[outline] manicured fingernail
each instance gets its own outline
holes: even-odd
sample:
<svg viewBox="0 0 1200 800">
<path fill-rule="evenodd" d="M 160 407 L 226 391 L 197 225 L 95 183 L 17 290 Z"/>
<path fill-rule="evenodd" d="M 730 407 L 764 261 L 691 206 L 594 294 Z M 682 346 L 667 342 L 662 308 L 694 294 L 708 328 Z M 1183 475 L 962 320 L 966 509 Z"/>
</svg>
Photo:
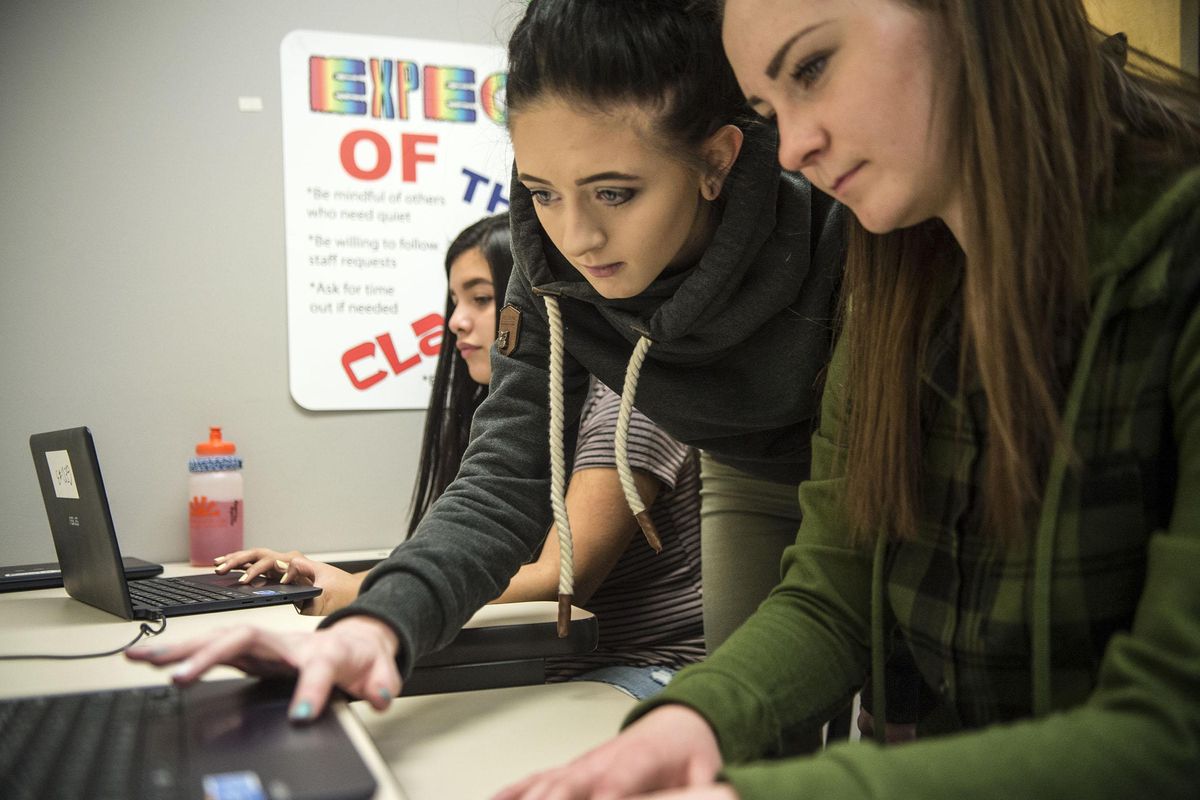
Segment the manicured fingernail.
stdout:
<svg viewBox="0 0 1200 800">
<path fill-rule="evenodd" d="M 251 577 L 249 573 L 244 573 L 238 580 L 239 583 L 246 583 L 250 581 Z"/>
<path fill-rule="evenodd" d="M 392 698 L 392 694 L 387 687 L 381 687 L 378 691 L 378 696 L 382 699 L 389 702 Z"/>
<path fill-rule="evenodd" d="M 288 584 L 292 578 L 291 574 L 285 574 L 280 581 L 281 584 Z"/>
<path fill-rule="evenodd" d="M 276 560 L 275 565 L 278 570 L 285 572 L 289 569 L 289 563 L 281 560 Z"/>
<path fill-rule="evenodd" d="M 225 562 L 226 558 L 223 556 L 219 556 L 214 558 L 214 564 L 219 565 Z"/>
<path fill-rule="evenodd" d="M 192 669 L 192 664 L 190 660 L 181 662 L 172 672 L 171 674 L 173 678 L 178 679 L 184 678 Z"/>
<path fill-rule="evenodd" d="M 312 706 L 309 701 L 305 700 L 293 706 L 289 712 L 289 717 L 294 720 L 306 720 L 310 718 L 312 714 Z"/>
</svg>

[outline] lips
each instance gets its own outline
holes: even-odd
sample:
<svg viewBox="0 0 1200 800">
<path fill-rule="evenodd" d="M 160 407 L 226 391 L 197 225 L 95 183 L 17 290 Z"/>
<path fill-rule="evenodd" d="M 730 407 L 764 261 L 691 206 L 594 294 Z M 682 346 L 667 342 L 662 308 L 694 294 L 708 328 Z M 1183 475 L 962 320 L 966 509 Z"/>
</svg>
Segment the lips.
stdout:
<svg viewBox="0 0 1200 800">
<path fill-rule="evenodd" d="M 624 264 L 624 262 L 612 262 L 612 263 L 600 265 L 579 265 L 581 269 L 585 271 L 593 277 L 598 278 L 612 277 Z"/>
<path fill-rule="evenodd" d="M 459 343 L 457 348 L 461 357 L 467 358 L 476 352 L 481 350 L 481 348 L 477 346 Z"/>
<path fill-rule="evenodd" d="M 831 193 L 836 194 L 842 190 L 846 185 L 857 173 L 865 164 L 865 161 L 859 163 L 851 169 L 839 177 L 833 184 L 830 189 Z"/>
</svg>

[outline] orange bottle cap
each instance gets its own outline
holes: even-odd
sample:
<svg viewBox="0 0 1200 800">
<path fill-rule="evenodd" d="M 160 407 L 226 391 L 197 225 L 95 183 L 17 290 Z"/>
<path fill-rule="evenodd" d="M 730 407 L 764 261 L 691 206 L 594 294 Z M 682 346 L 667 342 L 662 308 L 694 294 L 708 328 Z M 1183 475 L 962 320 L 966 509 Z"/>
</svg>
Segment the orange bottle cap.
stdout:
<svg viewBox="0 0 1200 800">
<path fill-rule="evenodd" d="M 198 455 L 226 455 L 236 453 L 236 447 L 234 443 L 222 439 L 220 427 L 210 427 L 209 441 L 197 444 L 195 450 Z"/>
</svg>

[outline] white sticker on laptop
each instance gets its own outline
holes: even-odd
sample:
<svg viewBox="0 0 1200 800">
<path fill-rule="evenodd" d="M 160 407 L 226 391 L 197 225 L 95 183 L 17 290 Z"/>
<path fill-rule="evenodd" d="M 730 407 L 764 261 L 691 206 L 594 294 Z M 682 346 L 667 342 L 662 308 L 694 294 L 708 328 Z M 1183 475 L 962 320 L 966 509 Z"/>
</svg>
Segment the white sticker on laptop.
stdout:
<svg viewBox="0 0 1200 800">
<path fill-rule="evenodd" d="M 57 451 L 47 451 L 45 455 L 49 466 L 51 478 L 56 496 L 61 499 L 79 499 L 78 488 L 76 484 L 68 452 L 64 450 Z"/>
</svg>

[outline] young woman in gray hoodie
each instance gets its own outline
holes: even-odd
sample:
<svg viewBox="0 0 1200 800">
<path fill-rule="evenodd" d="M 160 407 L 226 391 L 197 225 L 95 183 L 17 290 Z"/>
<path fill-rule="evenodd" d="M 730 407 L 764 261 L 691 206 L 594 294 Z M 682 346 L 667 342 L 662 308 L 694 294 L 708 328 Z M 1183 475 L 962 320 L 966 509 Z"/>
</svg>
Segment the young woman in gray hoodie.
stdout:
<svg viewBox="0 0 1200 800">
<path fill-rule="evenodd" d="M 562 553 L 561 604 L 568 607 L 572 590 L 570 526 L 562 499 L 566 462 L 591 375 L 622 395 L 624 416 L 635 406 L 673 437 L 704 452 L 706 636 L 710 647 L 734 625 L 710 632 L 710 611 L 737 607 L 734 622 L 747 615 L 778 579 L 778 556 L 794 537 L 799 520 L 796 486 L 807 476 L 823 371 L 830 354 L 842 256 L 841 209 L 798 176 L 779 171 L 774 131 L 753 123 L 721 49 L 718 20 L 687 0 L 614 3 L 585 0 L 532 0 L 510 39 L 507 105 L 515 158 L 510 207 L 515 265 L 501 317 L 489 395 L 475 415 L 471 440 L 457 478 L 428 512 L 414 535 L 371 571 L 354 603 L 327 618 L 319 631 L 296 638 L 251 630 L 136 655 L 161 665 L 187 659 L 175 679 L 188 683 L 215 663 L 274 669 L 282 661 L 300 673 L 291 712 L 302 719 L 320 711 L 333 684 L 382 708 L 397 694 L 418 657 L 449 642 L 472 613 L 499 594 L 545 535 L 551 521 L 545 498 L 550 495 Z M 759 578 L 720 579 L 714 567 L 740 568 L 757 560 Z M 707 556 L 710 545 L 724 534 L 734 542 L 733 557 Z M 634 516 L 648 518 L 630 480 L 625 493 Z M 650 547 L 659 546 L 652 525 L 643 525 Z M 619 427 L 616 446 L 619 466 L 624 445 Z"/>
</svg>

